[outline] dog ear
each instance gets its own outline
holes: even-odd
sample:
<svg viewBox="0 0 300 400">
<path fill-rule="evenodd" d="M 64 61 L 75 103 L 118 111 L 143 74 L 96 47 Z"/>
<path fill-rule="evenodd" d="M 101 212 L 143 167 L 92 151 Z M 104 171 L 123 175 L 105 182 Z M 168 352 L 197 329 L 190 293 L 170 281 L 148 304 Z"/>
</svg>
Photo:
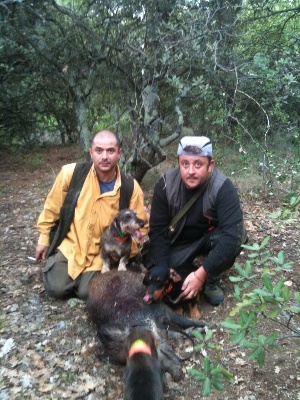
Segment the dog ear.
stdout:
<svg viewBox="0 0 300 400">
<path fill-rule="evenodd" d="M 183 279 L 182 278 L 172 267 L 170 270 L 170 277 L 174 283 L 179 282 Z"/>
<path fill-rule="evenodd" d="M 129 345 L 130 345 L 128 337 L 127 337 L 124 344 L 122 349 L 121 350 L 119 354 L 119 359 L 121 363 L 126 364 L 126 361 L 128 357 L 129 349 Z"/>
<path fill-rule="evenodd" d="M 160 343 L 160 342 L 159 338 L 155 337 L 154 340 L 154 345 L 156 349 L 157 349 Z"/>
<path fill-rule="evenodd" d="M 147 272 L 146 272 L 143 278 L 143 284 L 147 286 L 151 280 L 149 275 L 149 271 Z"/>
<path fill-rule="evenodd" d="M 151 267 L 145 275 L 146 281 L 148 280 L 150 282 L 160 282 L 164 283 L 170 277 L 170 273 L 168 269 L 163 267 L 159 265 L 153 265 L 155 266 Z"/>
</svg>

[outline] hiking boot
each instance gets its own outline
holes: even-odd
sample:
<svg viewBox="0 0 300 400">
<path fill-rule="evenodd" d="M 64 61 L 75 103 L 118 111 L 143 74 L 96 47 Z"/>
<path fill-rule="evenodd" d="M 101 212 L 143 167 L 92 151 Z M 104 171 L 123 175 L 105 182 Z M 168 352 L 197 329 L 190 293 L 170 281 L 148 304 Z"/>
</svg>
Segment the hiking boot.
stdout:
<svg viewBox="0 0 300 400">
<path fill-rule="evenodd" d="M 215 283 L 206 283 L 205 286 L 203 293 L 208 303 L 214 306 L 216 306 L 223 302 L 224 300 L 224 294 L 221 288 Z"/>
</svg>

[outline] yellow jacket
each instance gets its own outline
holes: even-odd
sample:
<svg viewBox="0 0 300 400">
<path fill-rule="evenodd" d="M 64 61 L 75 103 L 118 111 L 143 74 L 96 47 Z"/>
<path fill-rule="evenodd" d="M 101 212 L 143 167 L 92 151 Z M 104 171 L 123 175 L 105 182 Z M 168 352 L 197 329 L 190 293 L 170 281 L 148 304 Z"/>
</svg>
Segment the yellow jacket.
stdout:
<svg viewBox="0 0 300 400">
<path fill-rule="evenodd" d="M 93 164 L 82 187 L 75 209 L 74 217 L 68 233 L 58 248 L 68 260 L 68 273 L 72 279 L 76 279 L 82 272 L 101 270 L 102 266 L 100 243 L 101 236 L 119 210 L 119 203 L 121 179 L 119 167 L 117 167 L 117 178 L 113 191 L 101 194 L 99 182 Z M 45 201 L 44 208 L 38 219 L 37 226 L 40 236 L 38 242 L 39 245 L 49 246 L 49 238 L 51 229 L 59 218 L 60 211 L 69 188 L 70 183 L 76 164 L 74 163 L 63 166 L 57 177 L 53 186 Z M 144 208 L 144 196 L 142 190 L 136 180 L 134 180 L 134 187 L 132 196 L 130 202 L 129 208 L 135 210 L 138 217 L 145 221 L 145 225 L 141 232 L 146 235 L 148 231 L 148 223 Z M 137 254 L 138 248 L 138 241 L 134 240 L 131 251 L 131 257 Z"/>
</svg>

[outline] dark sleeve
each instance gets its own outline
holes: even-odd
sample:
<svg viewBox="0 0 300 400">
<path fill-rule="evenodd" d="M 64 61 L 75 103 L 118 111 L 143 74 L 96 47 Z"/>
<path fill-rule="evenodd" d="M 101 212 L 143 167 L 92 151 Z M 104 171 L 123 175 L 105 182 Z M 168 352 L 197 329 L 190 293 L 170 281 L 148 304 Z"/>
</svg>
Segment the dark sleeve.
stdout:
<svg viewBox="0 0 300 400">
<path fill-rule="evenodd" d="M 227 179 L 219 191 L 216 200 L 216 208 L 219 222 L 218 229 L 218 237 L 214 247 L 203 261 L 202 265 L 206 271 L 213 275 L 217 275 L 227 269 L 230 262 L 233 261 L 239 250 L 242 243 L 243 223 L 243 214 L 241 209 L 239 197 L 236 189 L 230 180 Z"/>
<path fill-rule="evenodd" d="M 152 200 L 150 218 L 150 228 L 149 232 L 150 244 L 150 253 L 151 261 L 154 262 L 154 265 L 159 265 L 167 268 L 169 267 L 168 258 L 169 250 L 171 243 L 171 241 L 168 234 L 169 230 L 170 219 L 169 214 L 169 210 L 166 193 L 165 186 L 165 182 L 163 178 L 161 178 L 156 185 L 154 189 Z"/>
</svg>

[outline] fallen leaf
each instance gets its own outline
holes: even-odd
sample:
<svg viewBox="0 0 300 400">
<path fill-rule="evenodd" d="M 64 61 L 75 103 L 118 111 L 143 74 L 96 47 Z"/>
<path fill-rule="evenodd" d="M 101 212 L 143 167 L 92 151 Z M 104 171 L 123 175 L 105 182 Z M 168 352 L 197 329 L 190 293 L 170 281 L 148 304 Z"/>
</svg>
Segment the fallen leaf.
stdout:
<svg viewBox="0 0 300 400">
<path fill-rule="evenodd" d="M 14 339 L 10 338 L 6 340 L 4 344 L 0 350 L 0 357 L 2 357 L 10 352 L 15 346 L 15 344 Z"/>
</svg>

